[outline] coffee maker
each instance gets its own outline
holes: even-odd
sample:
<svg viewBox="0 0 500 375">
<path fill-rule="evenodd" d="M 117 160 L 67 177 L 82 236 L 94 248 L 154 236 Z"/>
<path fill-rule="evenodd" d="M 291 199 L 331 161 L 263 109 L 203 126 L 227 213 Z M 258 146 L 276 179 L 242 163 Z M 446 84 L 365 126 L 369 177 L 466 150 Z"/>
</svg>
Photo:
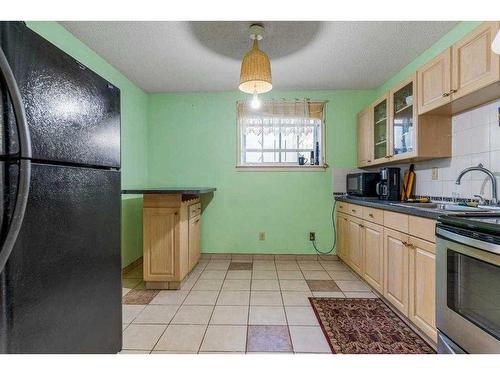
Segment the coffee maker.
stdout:
<svg viewBox="0 0 500 375">
<path fill-rule="evenodd" d="M 379 199 L 385 200 L 396 201 L 400 200 L 400 177 L 401 169 L 392 167 L 390 168 L 382 168 L 380 171 L 380 181 L 376 184 L 376 189 Z"/>
</svg>

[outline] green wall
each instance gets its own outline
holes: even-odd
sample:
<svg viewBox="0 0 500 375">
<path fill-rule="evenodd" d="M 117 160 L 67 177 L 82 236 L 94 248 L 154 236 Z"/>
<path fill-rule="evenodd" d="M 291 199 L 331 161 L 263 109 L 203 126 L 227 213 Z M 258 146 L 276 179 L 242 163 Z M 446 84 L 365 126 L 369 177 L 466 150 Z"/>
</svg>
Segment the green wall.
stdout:
<svg viewBox="0 0 500 375">
<path fill-rule="evenodd" d="M 141 186 L 147 183 L 147 135 L 148 131 L 147 118 L 148 95 L 130 81 L 122 74 L 75 37 L 59 24 L 52 21 L 34 22 L 28 21 L 27 26 L 75 58 L 119 88 L 121 92 L 121 142 L 122 188 Z M 122 198 L 122 264 L 126 265 L 142 255 L 142 197 L 135 196 Z"/>
<path fill-rule="evenodd" d="M 210 201 L 204 204 L 202 232 L 202 251 L 207 252 L 314 253 L 308 238 L 309 231 L 316 231 L 319 245 L 324 249 L 331 245 L 332 174 L 330 168 L 323 172 L 242 172 L 235 169 L 237 148 L 236 101 L 245 98 L 244 94 L 236 92 L 217 93 L 150 94 L 149 111 L 149 143 L 148 172 L 150 184 L 154 186 L 174 185 L 197 186 L 215 186 L 217 190 Z M 326 126 L 327 164 L 338 166 L 351 166 L 355 164 L 356 150 L 356 113 L 373 99 L 373 91 L 305 91 L 279 92 L 273 91 L 269 97 L 282 98 L 309 98 L 317 100 L 328 100 Z M 266 239 L 259 242 L 257 234 L 262 231 L 266 233 Z"/>
</svg>

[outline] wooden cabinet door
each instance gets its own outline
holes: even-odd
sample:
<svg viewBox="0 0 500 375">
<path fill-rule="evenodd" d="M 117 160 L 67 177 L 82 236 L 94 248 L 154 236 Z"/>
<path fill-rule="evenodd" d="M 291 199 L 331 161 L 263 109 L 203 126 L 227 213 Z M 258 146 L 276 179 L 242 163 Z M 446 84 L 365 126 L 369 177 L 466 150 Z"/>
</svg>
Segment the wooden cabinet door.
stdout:
<svg viewBox="0 0 500 375">
<path fill-rule="evenodd" d="M 358 142 L 357 146 L 358 158 L 358 166 L 362 167 L 371 165 L 373 159 L 372 155 L 373 145 L 372 147 L 373 133 L 373 128 L 371 120 L 371 112 L 372 108 L 371 106 L 366 109 L 358 114 L 357 134 Z"/>
<path fill-rule="evenodd" d="M 348 263 L 354 271 L 361 275 L 363 268 L 363 227 L 362 220 L 354 217 L 349 217 L 347 222 L 348 242 L 349 261 Z"/>
<path fill-rule="evenodd" d="M 408 315 L 408 253 L 408 248 L 406 245 L 408 241 L 408 235 L 390 229 L 384 228 L 384 297 L 405 315 Z"/>
<path fill-rule="evenodd" d="M 389 155 L 390 133 L 389 127 L 390 119 L 390 113 L 391 113 L 389 105 L 390 101 L 388 92 L 372 104 L 371 116 L 372 118 L 372 141 L 371 143 L 373 159 L 373 164 L 378 164 L 387 162 L 387 156 Z"/>
<path fill-rule="evenodd" d="M 364 243 L 363 247 L 364 251 L 364 267 L 363 276 L 365 280 L 379 292 L 383 293 L 383 263 L 384 237 L 383 226 L 376 224 L 364 221 Z"/>
<path fill-rule="evenodd" d="M 143 208 L 143 241 L 144 281 L 164 281 L 170 277 L 174 278 L 178 274 L 179 262 L 176 256 L 179 243 L 179 217 L 177 208 Z"/>
<path fill-rule="evenodd" d="M 191 270 L 197 263 L 200 257 L 200 233 L 201 233 L 200 229 L 201 221 L 200 223 L 201 216 L 199 215 L 189 219 L 188 236 L 188 241 L 189 263 L 189 270 Z"/>
<path fill-rule="evenodd" d="M 436 295 L 435 288 L 435 244 L 410 236 L 409 243 L 409 317 L 411 321 L 433 340 L 437 341 L 437 333 L 435 323 L 435 313 L 436 315 L 435 300 Z"/>
<path fill-rule="evenodd" d="M 499 80 L 500 78 L 500 70 L 499 66 L 500 56 L 495 54 L 491 49 L 491 44 L 499 29 L 500 22 L 496 21 L 483 23 L 471 33 L 452 46 L 452 70 L 453 74 L 452 79 L 452 100 L 456 99 L 486 86 Z"/>
<path fill-rule="evenodd" d="M 418 121 L 416 89 L 416 74 L 413 74 L 407 79 L 397 85 L 390 90 L 390 98 L 389 106 L 391 113 L 389 120 L 390 122 L 390 142 L 389 153 L 387 157 L 389 162 L 416 157 L 418 146 Z"/>
<path fill-rule="evenodd" d="M 343 214 L 337 213 L 337 224 L 336 229 L 337 227 L 336 236 L 336 255 L 340 257 L 344 262 L 348 263 L 347 256 L 348 255 L 346 247 L 347 243 L 347 218 Z"/>
<path fill-rule="evenodd" d="M 451 48 L 448 49 L 417 70 L 417 83 L 418 105 L 418 113 L 422 114 L 436 108 L 449 103 L 451 99 Z"/>
</svg>

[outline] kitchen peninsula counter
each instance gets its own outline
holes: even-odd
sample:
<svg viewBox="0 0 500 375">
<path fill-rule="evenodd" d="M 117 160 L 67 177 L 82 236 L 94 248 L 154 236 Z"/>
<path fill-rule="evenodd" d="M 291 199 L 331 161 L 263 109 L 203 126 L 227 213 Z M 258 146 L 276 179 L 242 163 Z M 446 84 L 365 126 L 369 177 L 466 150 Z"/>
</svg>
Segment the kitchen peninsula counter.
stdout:
<svg viewBox="0 0 500 375">
<path fill-rule="evenodd" d="M 162 187 L 156 188 L 123 189 L 122 194 L 143 194 L 143 256 L 144 280 L 147 289 L 179 289 L 184 278 L 198 263 L 201 253 L 200 241 L 202 209 L 200 196 L 206 194 L 213 194 L 217 188 L 209 187 Z"/>
</svg>

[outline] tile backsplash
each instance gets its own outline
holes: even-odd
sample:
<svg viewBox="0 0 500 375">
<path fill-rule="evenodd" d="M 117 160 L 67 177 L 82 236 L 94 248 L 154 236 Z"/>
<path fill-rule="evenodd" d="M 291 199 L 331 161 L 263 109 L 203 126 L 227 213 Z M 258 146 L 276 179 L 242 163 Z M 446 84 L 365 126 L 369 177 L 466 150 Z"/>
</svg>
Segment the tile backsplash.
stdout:
<svg viewBox="0 0 500 375">
<path fill-rule="evenodd" d="M 422 195 L 464 198 L 471 198 L 475 194 L 481 195 L 486 199 L 491 199 L 491 182 L 485 174 L 480 172 L 470 172 L 463 177 L 460 185 L 455 184 L 457 176 L 466 167 L 477 166 L 480 162 L 486 168 L 491 170 L 497 177 L 497 181 L 500 177 L 500 131 L 499 114 L 500 100 L 457 115 L 452 118 L 452 158 L 437 159 L 415 163 L 416 176 L 415 195 Z M 437 168 L 437 179 L 432 178 L 432 168 Z"/>
<path fill-rule="evenodd" d="M 496 175 L 500 187 L 500 100 L 454 116 L 452 120 L 452 158 L 429 160 L 415 163 L 416 180 L 414 195 L 457 198 L 472 198 L 474 194 L 478 194 L 487 199 L 491 199 L 491 183 L 489 179 L 484 173 L 478 172 L 469 173 L 464 176 L 460 185 L 455 184 L 458 174 L 465 168 L 482 164 Z M 346 174 L 358 171 L 358 169 L 338 168 L 333 168 L 333 192 L 345 192 L 345 182 Z M 408 168 L 409 163 L 396 166 L 401 167 L 403 171 Z M 437 177 L 433 178 L 433 168 L 437 168 Z"/>
</svg>

